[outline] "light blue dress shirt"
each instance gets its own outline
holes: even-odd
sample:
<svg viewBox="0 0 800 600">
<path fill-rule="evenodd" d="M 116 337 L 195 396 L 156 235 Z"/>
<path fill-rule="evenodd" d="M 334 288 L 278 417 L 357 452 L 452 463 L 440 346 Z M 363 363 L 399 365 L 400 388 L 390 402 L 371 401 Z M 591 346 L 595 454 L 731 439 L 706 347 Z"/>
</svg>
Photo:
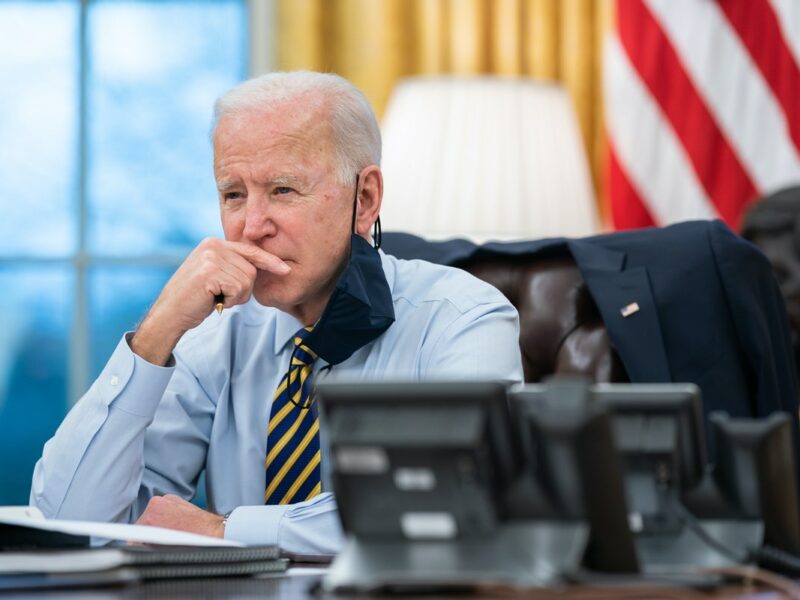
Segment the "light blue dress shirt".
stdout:
<svg viewBox="0 0 800 600">
<path fill-rule="evenodd" d="M 120 522 L 135 522 L 154 495 L 175 494 L 189 500 L 194 496 L 199 475 L 205 468 L 208 509 L 221 514 L 231 511 L 224 537 L 252 544 L 277 544 L 290 553 L 321 555 L 335 554 L 342 542 L 342 533 L 330 484 L 329 461 L 323 453 L 323 493 L 308 501 L 291 505 L 264 505 L 266 434 L 272 396 L 287 369 L 292 348 L 291 339 L 302 324 L 288 314 L 251 302 L 213 315 L 183 337 L 174 351 L 175 367 L 157 367 L 132 353 L 126 333 L 97 380 L 69 413 L 52 439 L 48 441 L 33 473 L 31 504 L 39 507 L 47 517 Z M 460 270 L 419 261 L 404 261 L 381 253 L 383 267 L 392 293 L 396 322 L 379 338 L 356 352 L 348 360 L 322 372 L 324 378 L 354 380 L 493 379 L 514 383 L 522 381 L 517 311 L 497 289 Z M 326 366 L 321 359 L 315 369 Z"/>
</svg>

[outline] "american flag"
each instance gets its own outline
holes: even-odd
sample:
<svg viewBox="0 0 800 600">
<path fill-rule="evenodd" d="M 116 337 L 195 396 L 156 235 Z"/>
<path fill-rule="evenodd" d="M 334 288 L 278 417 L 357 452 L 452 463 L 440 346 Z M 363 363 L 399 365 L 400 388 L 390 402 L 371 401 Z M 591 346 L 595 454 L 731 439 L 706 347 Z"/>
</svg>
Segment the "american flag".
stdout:
<svg viewBox="0 0 800 600">
<path fill-rule="evenodd" d="M 694 218 L 721 218 L 737 229 L 746 206 L 761 196 L 787 186 L 800 183 L 800 0 L 616 0 L 616 25 L 604 48 L 604 92 L 608 147 L 607 191 L 614 227 L 622 229 L 665 224 Z"/>
</svg>

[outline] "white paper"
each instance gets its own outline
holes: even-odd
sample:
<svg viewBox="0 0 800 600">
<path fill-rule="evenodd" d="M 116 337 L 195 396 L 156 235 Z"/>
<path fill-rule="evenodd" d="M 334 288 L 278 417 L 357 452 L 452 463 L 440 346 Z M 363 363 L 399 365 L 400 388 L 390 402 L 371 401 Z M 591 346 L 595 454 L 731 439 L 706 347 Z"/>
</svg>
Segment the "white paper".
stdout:
<svg viewBox="0 0 800 600">
<path fill-rule="evenodd" d="M 118 549 L 109 548 L 86 551 L 69 551 L 47 552 L 36 551 L 30 552 L 6 552 L 0 553 L 0 574 L 23 573 L 66 573 L 109 570 L 125 564 L 125 554 Z"/>
<path fill-rule="evenodd" d="M 30 506 L 0 506 L 0 518 L 7 517 L 22 517 L 33 518 L 41 520 L 44 520 L 45 518 L 41 510 L 36 507 Z"/>
<path fill-rule="evenodd" d="M 202 546 L 217 546 L 240 547 L 244 543 L 170 529 L 140 525 L 49 519 L 43 520 L 37 517 L 13 516 L 0 514 L 0 523 L 26 526 L 42 530 L 55 531 L 69 534 L 89 536 L 95 538 L 167 545 Z"/>
<path fill-rule="evenodd" d="M 321 567 L 312 567 L 304 566 L 298 567 L 294 566 L 290 566 L 285 574 L 291 577 L 320 576 L 328 573 L 329 569 L 327 566 Z"/>
</svg>

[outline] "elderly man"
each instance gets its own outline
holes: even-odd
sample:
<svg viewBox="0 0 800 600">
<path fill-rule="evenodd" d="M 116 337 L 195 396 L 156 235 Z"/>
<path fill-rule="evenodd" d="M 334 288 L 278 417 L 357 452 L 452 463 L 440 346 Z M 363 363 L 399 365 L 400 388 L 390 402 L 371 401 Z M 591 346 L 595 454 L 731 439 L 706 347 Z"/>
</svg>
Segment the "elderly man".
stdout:
<svg viewBox="0 0 800 600">
<path fill-rule="evenodd" d="M 47 444 L 34 472 L 31 501 L 51 517 L 146 523 L 254 543 L 275 544 L 295 553 L 329 554 L 337 551 L 342 538 L 334 499 L 326 484 L 328 467 L 313 397 L 313 382 L 321 377 L 357 379 L 490 379 L 521 382 L 517 312 L 497 290 L 461 271 L 417 261 L 400 261 L 375 249 L 370 232 L 380 213 L 383 185 L 380 167 L 380 132 L 366 97 L 344 79 L 327 73 L 272 73 L 243 83 L 217 100 L 213 133 L 214 163 L 225 240 L 205 239 L 175 272 L 138 328 L 124 336 L 102 373 Z M 202 471 L 205 475 L 210 513 L 189 504 Z"/>
</svg>

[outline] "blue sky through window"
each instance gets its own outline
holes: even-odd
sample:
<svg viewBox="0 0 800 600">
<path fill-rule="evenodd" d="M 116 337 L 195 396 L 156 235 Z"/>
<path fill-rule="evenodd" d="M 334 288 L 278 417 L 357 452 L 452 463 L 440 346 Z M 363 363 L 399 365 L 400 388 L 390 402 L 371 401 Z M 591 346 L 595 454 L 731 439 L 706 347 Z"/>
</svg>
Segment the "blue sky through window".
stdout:
<svg viewBox="0 0 800 600">
<path fill-rule="evenodd" d="M 27 503 L 31 470 L 45 440 L 52 434 L 69 407 L 69 382 L 75 380 L 75 339 L 88 339 L 88 352 L 77 369 L 95 377 L 125 330 L 133 328 L 184 255 L 203 237 L 220 233 L 208 135 L 214 98 L 246 76 L 248 57 L 246 0 L 89 1 L 86 5 L 86 137 L 87 162 L 79 165 L 81 1 L 75 0 L 0 1 L 0 249 L 0 286 L 13 292 L 0 301 L 0 504 Z M 86 321 L 75 320 L 76 298 L 83 298 L 88 309 Z M 79 219 L 82 205 L 87 215 L 85 240 L 80 240 Z M 81 174 L 87 182 L 86 198 L 78 197 Z M 97 262 L 98 257 L 112 257 L 113 262 Z"/>
<path fill-rule="evenodd" d="M 214 98 L 242 78 L 243 22 L 240 2 L 120 2 L 103 0 L 90 13 L 89 36 L 92 59 L 90 74 L 90 133 L 89 196 L 90 216 L 89 247 L 96 253 L 129 255 L 187 251 L 206 235 L 221 235 L 212 167 L 212 154 L 208 134 Z"/>
<path fill-rule="evenodd" d="M 75 179 L 77 132 L 77 72 L 79 10 L 77 2 L 0 2 L 0 175 L 0 201 L 3 209 L 0 221 L 0 253 L 45 256 L 68 256 L 77 246 Z"/>
</svg>

